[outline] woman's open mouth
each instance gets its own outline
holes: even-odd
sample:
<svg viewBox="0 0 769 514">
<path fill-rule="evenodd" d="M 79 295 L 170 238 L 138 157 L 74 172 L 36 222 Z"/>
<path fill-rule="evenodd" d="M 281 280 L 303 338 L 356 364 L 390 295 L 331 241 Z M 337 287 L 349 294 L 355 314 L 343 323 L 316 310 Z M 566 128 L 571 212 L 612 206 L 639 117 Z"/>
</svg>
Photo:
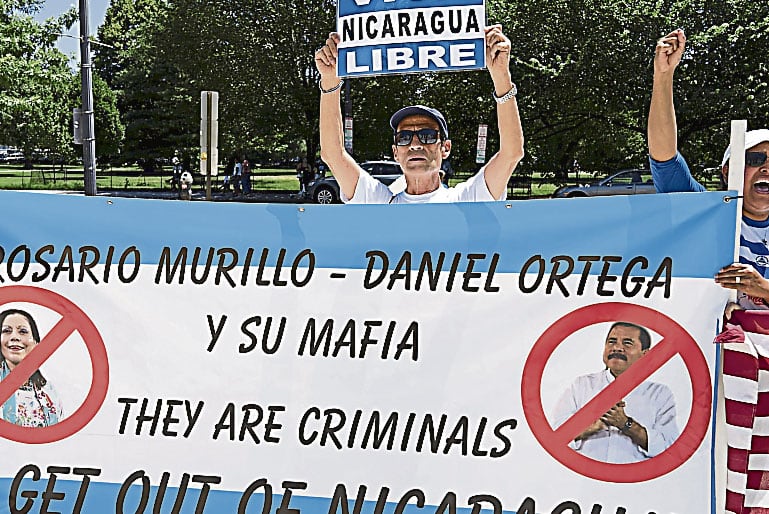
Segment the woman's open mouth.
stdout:
<svg viewBox="0 0 769 514">
<path fill-rule="evenodd" d="M 769 181 L 765 180 L 761 180 L 754 183 L 753 188 L 755 191 L 761 194 L 769 194 Z"/>
</svg>

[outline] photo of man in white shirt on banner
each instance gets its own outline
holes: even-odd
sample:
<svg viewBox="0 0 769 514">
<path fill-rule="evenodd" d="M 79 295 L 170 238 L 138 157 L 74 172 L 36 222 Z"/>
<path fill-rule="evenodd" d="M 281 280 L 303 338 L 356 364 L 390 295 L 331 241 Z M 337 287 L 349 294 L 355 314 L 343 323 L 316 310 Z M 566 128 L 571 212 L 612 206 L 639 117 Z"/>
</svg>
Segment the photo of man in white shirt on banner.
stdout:
<svg viewBox="0 0 769 514">
<path fill-rule="evenodd" d="M 580 433 L 570 444 L 574 450 L 592 459 L 609 463 L 628 463 L 639 462 L 660 454 L 673 444 L 679 435 L 676 419 L 675 397 L 666 385 L 645 381 L 632 390 L 627 397 L 617 402 L 613 407 Z M 554 413 L 554 428 L 559 427 L 570 418 L 620 375 L 645 355 L 651 346 L 651 337 L 648 330 L 640 325 L 619 321 L 612 325 L 604 342 L 603 359 L 606 368 L 602 371 L 578 377 L 560 398 Z"/>
</svg>

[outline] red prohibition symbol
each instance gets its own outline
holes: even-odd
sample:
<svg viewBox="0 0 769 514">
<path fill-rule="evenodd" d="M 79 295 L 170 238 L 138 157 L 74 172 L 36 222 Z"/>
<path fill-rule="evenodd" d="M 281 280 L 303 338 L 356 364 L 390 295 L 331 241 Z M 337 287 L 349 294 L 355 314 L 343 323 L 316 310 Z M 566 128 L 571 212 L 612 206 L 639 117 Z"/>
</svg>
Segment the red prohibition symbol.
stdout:
<svg viewBox="0 0 769 514">
<path fill-rule="evenodd" d="M 78 332 L 85 343 L 91 361 L 92 379 L 89 391 L 83 404 L 68 417 L 56 424 L 46 427 L 22 427 L 0 419 L 0 437 L 22 443 L 41 444 L 57 441 L 73 435 L 90 422 L 99 410 L 106 397 L 109 381 L 109 367 L 106 349 L 100 333 L 87 315 L 77 306 L 65 297 L 45 289 L 29 286 L 0 286 L 0 307 L 11 302 L 21 302 L 32 303 L 57 312 L 62 317 L 47 335 L 41 334 L 41 340 L 34 350 L 29 353 L 0 384 L 0 405 L 4 403 L 74 332 Z"/>
<path fill-rule="evenodd" d="M 602 303 L 581 308 L 562 317 L 544 332 L 535 343 L 527 359 L 521 386 L 523 408 L 528 423 L 536 439 L 549 454 L 569 469 L 584 476 L 602 481 L 620 483 L 634 483 L 650 480 L 669 473 L 687 461 L 699 447 L 707 433 L 711 411 L 712 389 L 710 372 L 706 361 L 696 341 L 676 322 L 662 313 L 646 307 L 620 303 Z M 676 355 L 680 355 L 686 367 L 692 390 L 692 406 L 687 424 L 676 441 L 665 452 L 639 463 L 614 464 L 593 460 L 573 450 L 568 444 L 575 436 L 575 427 L 587 427 L 598 417 L 594 413 L 606 411 L 634 389 Z M 664 338 L 657 343 L 638 361 L 555 431 L 546 418 L 542 404 L 541 385 L 545 367 L 554 350 L 569 336 L 579 330 L 595 324 L 616 321 L 627 321 L 649 328 Z"/>
</svg>

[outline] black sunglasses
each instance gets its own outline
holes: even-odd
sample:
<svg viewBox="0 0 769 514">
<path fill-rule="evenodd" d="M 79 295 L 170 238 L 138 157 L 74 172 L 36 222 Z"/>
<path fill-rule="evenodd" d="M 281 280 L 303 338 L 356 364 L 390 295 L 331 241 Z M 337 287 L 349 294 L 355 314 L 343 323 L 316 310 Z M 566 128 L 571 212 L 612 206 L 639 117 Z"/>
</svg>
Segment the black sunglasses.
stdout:
<svg viewBox="0 0 769 514">
<path fill-rule="evenodd" d="M 757 167 L 761 166 L 765 164 L 767 160 L 767 154 L 762 152 L 751 152 L 749 151 L 745 153 L 745 165 L 752 167 Z"/>
<path fill-rule="evenodd" d="M 436 143 L 439 138 L 439 130 L 429 128 L 425 128 L 417 131 L 409 130 L 403 130 L 395 133 L 394 139 L 397 146 L 406 146 L 410 144 L 415 133 L 421 143 L 427 145 Z"/>
</svg>

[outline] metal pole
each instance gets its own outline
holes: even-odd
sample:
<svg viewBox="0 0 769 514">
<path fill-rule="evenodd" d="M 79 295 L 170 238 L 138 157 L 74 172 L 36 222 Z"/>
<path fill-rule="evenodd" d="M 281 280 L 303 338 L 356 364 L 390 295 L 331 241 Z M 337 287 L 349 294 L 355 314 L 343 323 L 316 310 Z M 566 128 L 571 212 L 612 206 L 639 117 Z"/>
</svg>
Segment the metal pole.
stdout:
<svg viewBox="0 0 769 514">
<path fill-rule="evenodd" d="M 94 115 L 93 106 L 92 71 L 90 48 L 88 16 L 88 0 L 79 0 L 80 42 L 81 64 L 81 84 L 82 116 L 81 123 L 83 146 L 84 186 L 85 194 L 89 196 L 97 195 L 96 180 Z"/>
<path fill-rule="evenodd" d="M 207 135 L 206 146 L 208 154 L 208 158 L 206 160 L 206 180 L 205 184 L 206 198 L 207 202 L 212 200 L 211 192 L 211 185 L 212 163 L 213 156 L 212 147 L 212 127 L 213 123 L 212 119 L 213 115 L 212 111 L 213 97 L 213 92 L 209 91 L 207 94 L 207 101 L 206 105 L 207 111 Z"/>
</svg>

